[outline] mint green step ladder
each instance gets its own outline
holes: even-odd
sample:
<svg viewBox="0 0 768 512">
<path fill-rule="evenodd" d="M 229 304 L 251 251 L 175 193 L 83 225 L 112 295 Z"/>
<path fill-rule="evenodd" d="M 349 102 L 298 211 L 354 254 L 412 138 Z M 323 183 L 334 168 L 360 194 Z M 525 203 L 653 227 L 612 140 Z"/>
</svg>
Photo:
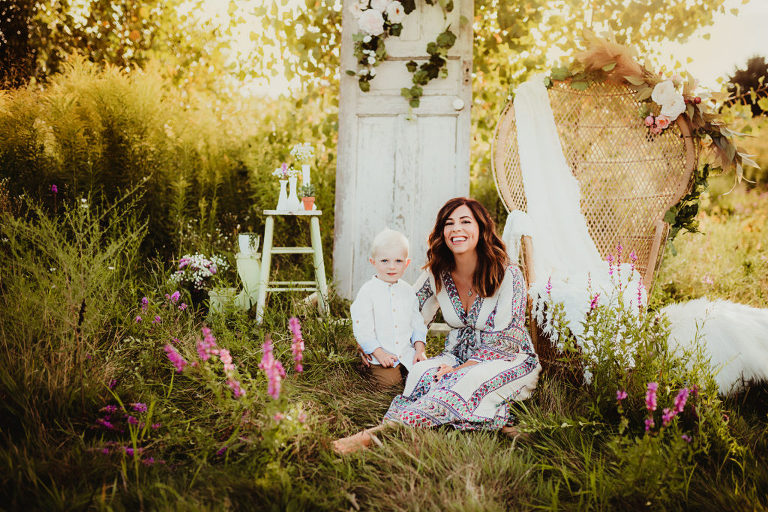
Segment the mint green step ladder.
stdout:
<svg viewBox="0 0 768 512">
<path fill-rule="evenodd" d="M 322 210 L 315 210 L 307 211 L 303 210 L 293 211 L 263 210 L 266 219 L 262 252 L 256 314 L 258 323 L 262 322 L 268 292 L 304 291 L 317 293 L 317 301 L 320 314 L 324 316 L 328 314 L 328 291 L 322 249 L 319 219 L 322 214 Z M 305 254 L 313 256 L 313 264 L 315 277 L 315 281 L 269 281 L 272 255 L 281 255 L 283 254 Z M 309 219 L 310 223 L 311 246 L 283 247 L 273 247 L 274 220 L 275 216 L 291 216 Z"/>
</svg>

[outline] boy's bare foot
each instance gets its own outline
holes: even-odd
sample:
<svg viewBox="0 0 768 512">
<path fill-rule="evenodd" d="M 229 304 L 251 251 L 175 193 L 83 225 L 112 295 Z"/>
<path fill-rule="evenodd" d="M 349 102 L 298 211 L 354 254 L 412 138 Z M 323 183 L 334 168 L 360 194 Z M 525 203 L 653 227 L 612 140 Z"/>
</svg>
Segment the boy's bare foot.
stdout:
<svg viewBox="0 0 768 512">
<path fill-rule="evenodd" d="M 366 449 L 372 444 L 372 436 L 366 429 L 356 434 L 337 440 L 333 442 L 333 448 L 335 452 L 341 455 L 345 455 L 362 449 Z"/>
</svg>

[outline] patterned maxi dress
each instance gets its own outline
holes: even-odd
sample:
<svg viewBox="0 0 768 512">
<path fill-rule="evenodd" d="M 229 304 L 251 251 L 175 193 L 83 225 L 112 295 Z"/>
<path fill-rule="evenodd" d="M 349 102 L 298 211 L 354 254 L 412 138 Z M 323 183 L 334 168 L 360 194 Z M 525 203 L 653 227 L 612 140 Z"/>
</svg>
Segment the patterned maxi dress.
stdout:
<svg viewBox="0 0 768 512">
<path fill-rule="evenodd" d="M 414 285 L 425 322 L 431 322 L 439 306 L 445 320 L 452 329 L 446 337 L 445 348 L 441 355 L 416 364 L 409 373 L 403 393 L 394 398 L 384 418 L 419 427 L 446 425 L 465 430 L 498 430 L 509 421 L 508 403 L 513 400 L 522 400 L 528 397 L 536 386 L 541 367 L 525 325 L 526 292 L 522 272 L 515 266 L 510 266 L 506 271 L 502 284 L 494 296 L 485 298 L 477 297 L 467 313 L 464 310 L 455 285 L 449 273 L 443 275 L 443 287 L 439 293 L 435 293 L 435 282 L 431 272 L 424 272 Z M 458 366 L 470 359 L 479 363 L 449 374 L 438 382 L 433 380 L 440 364 Z"/>
</svg>

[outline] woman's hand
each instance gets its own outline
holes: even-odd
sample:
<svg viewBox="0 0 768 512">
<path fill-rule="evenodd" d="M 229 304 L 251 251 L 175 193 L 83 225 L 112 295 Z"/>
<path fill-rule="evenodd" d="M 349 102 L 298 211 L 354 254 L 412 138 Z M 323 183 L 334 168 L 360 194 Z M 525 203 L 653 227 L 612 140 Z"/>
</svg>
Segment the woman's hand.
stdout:
<svg viewBox="0 0 768 512">
<path fill-rule="evenodd" d="M 415 352 L 413 363 L 415 364 L 418 362 L 426 360 L 427 358 L 425 351 L 425 343 L 417 340 L 414 344 Z"/>
<path fill-rule="evenodd" d="M 443 364 L 439 366 L 438 371 L 435 376 L 433 380 L 437 381 L 441 380 L 444 376 L 455 371 L 455 369 L 451 366 L 444 364 Z"/>
</svg>

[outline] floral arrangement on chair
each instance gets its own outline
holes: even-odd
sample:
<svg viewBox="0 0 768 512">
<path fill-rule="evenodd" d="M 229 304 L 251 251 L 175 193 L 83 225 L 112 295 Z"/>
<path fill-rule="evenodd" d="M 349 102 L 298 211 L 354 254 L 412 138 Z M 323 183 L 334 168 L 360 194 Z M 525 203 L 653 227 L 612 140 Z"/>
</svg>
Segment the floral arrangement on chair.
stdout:
<svg viewBox="0 0 768 512">
<path fill-rule="evenodd" d="M 728 93 L 703 92 L 697 96 L 694 92 L 699 83 L 688 72 L 684 78 L 679 75 L 666 78 L 643 67 L 636 62 L 637 52 L 610 39 L 602 38 L 590 31 L 585 31 L 584 37 L 586 49 L 576 54 L 573 62 L 568 65 L 555 68 L 547 79 L 547 85 L 551 87 L 552 81 L 570 81 L 570 87 L 584 92 L 592 83 L 607 81 L 628 85 L 635 90 L 637 100 L 645 103 L 646 107 L 640 112 L 651 135 L 659 134 L 682 116 L 694 136 L 702 140 L 704 146 L 711 148 L 715 155 L 716 164 L 713 169 L 735 170 L 738 182 L 743 178 L 743 165 L 758 166 L 749 156 L 735 145 L 733 137 L 740 134 L 728 129 L 717 110 L 717 103 L 728 98 Z M 655 105 L 660 107 L 660 113 L 654 117 L 651 112 Z"/>
</svg>

